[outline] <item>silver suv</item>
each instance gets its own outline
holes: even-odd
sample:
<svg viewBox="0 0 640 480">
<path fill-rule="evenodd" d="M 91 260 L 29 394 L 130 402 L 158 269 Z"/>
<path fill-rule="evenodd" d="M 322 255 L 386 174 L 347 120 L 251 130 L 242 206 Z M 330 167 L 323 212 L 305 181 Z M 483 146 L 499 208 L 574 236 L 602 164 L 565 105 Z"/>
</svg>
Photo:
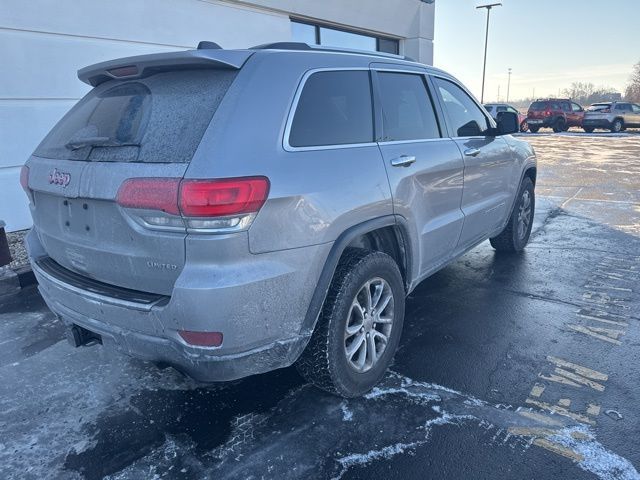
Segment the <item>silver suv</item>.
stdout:
<svg viewBox="0 0 640 480">
<path fill-rule="evenodd" d="M 505 114 L 496 123 L 457 80 L 443 72 L 394 55 L 322 49 L 291 43 L 260 46 L 246 50 L 225 50 L 208 43 L 198 50 L 133 57 L 98 64 L 79 70 L 79 79 L 94 87 L 52 130 L 28 160 L 20 178 L 30 200 L 34 226 L 27 239 L 32 265 L 46 303 L 69 327 L 69 338 L 74 346 L 102 343 L 135 357 L 174 367 L 200 381 L 230 380 L 295 364 L 305 377 L 323 389 L 347 397 L 365 393 L 380 380 L 391 361 L 401 336 L 406 296 L 424 279 L 488 238 L 498 251 L 519 252 L 528 241 L 534 212 L 535 157 L 531 146 L 508 135 L 518 130 L 517 116 Z"/>
<path fill-rule="evenodd" d="M 610 130 L 611 132 L 618 133 L 629 127 L 640 128 L 640 105 L 626 102 L 604 102 L 594 104 L 587 108 L 583 121 L 583 128 L 587 133 L 591 133 L 597 128 Z"/>
</svg>

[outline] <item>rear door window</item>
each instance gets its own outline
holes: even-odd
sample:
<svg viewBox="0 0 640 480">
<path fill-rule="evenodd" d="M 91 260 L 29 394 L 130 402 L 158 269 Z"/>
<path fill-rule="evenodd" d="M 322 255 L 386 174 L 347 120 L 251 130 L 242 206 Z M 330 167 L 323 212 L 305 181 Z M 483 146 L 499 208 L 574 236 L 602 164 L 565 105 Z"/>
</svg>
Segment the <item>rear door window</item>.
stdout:
<svg viewBox="0 0 640 480">
<path fill-rule="evenodd" d="M 34 155 L 48 158 L 87 161 L 133 162 L 154 163 L 185 163 L 190 161 L 219 104 L 236 76 L 236 71 L 207 69 L 209 70 L 186 70 L 160 73 L 144 78 L 127 81 L 110 80 L 93 89 L 70 110 L 36 149 Z"/>
<path fill-rule="evenodd" d="M 383 141 L 401 141 L 440 138 L 440 132 L 432 101 L 426 87 L 424 76 L 417 74 L 385 72 L 378 72 L 383 118 Z"/>
<path fill-rule="evenodd" d="M 360 70 L 328 71 L 314 73 L 309 76 L 300 95 L 290 128 L 289 145 L 293 147 L 304 147 L 327 146 L 369 143 L 374 142 L 373 113 L 369 71 Z"/>
</svg>

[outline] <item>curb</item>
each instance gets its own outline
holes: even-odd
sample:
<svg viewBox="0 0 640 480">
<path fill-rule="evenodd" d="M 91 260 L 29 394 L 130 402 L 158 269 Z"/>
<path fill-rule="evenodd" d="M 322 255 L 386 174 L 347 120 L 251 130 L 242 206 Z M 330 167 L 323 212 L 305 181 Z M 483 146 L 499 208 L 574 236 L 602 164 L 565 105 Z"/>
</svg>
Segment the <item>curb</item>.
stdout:
<svg viewBox="0 0 640 480">
<path fill-rule="evenodd" d="M 16 294 L 23 288 L 36 284 L 36 278 L 30 266 L 25 266 L 14 270 L 4 267 L 0 267 L 0 299 Z"/>
<path fill-rule="evenodd" d="M 27 266 L 20 267 L 14 270 L 18 278 L 19 283 L 21 288 L 24 288 L 36 284 L 37 282 L 36 278 L 30 266 L 26 265 Z"/>
</svg>

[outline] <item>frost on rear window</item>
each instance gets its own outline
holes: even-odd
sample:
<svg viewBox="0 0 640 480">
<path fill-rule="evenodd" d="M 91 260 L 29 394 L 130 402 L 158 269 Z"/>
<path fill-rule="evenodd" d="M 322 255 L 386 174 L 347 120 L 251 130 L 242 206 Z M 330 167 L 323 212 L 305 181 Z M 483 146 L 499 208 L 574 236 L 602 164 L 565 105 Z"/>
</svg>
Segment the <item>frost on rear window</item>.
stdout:
<svg viewBox="0 0 640 480">
<path fill-rule="evenodd" d="M 611 106 L 611 104 L 594 104 L 587 108 L 588 111 L 598 111 L 610 108 Z"/>
<path fill-rule="evenodd" d="M 92 161 L 163 163 L 184 163 L 190 161 L 213 115 L 236 75 L 236 71 L 216 70 L 190 70 L 158 73 L 146 78 L 124 82 L 114 80 L 106 82 L 90 91 L 53 129 L 37 148 L 34 154 L 47 158 Z"/>
</svg>

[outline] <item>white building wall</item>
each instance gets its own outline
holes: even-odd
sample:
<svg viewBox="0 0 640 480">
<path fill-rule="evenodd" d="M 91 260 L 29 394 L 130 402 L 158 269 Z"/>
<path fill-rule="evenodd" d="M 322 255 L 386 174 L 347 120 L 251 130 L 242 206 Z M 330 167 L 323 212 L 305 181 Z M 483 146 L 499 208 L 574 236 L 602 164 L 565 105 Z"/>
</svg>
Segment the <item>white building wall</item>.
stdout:
<svg viewBox="0 0 640 480">
<path fill-rule="evenodd" d="M 20 167 L 57 120 L 80 98 L 88 91 L 88 87 L 77 79 L 76 70 L 90 64 L 119 57 L 196 47 L 199 40 L 212 40 L 227 48 L 243 48 L 263 43 L 291 40 L 290 15 L 400 38 L 402 52 L 425 63 L 432 63 L 433 6 L 417 0 L 271 0 L 235 1 L 203 0 L 136 0 L 116 1 L 92 0 L 3 0 L 0 12 L 0 134 L 0 219 L 6 221 L 8 231 L 28 228 L 31 223 L 25 196 L 19 185 Z"/>
</svg>

